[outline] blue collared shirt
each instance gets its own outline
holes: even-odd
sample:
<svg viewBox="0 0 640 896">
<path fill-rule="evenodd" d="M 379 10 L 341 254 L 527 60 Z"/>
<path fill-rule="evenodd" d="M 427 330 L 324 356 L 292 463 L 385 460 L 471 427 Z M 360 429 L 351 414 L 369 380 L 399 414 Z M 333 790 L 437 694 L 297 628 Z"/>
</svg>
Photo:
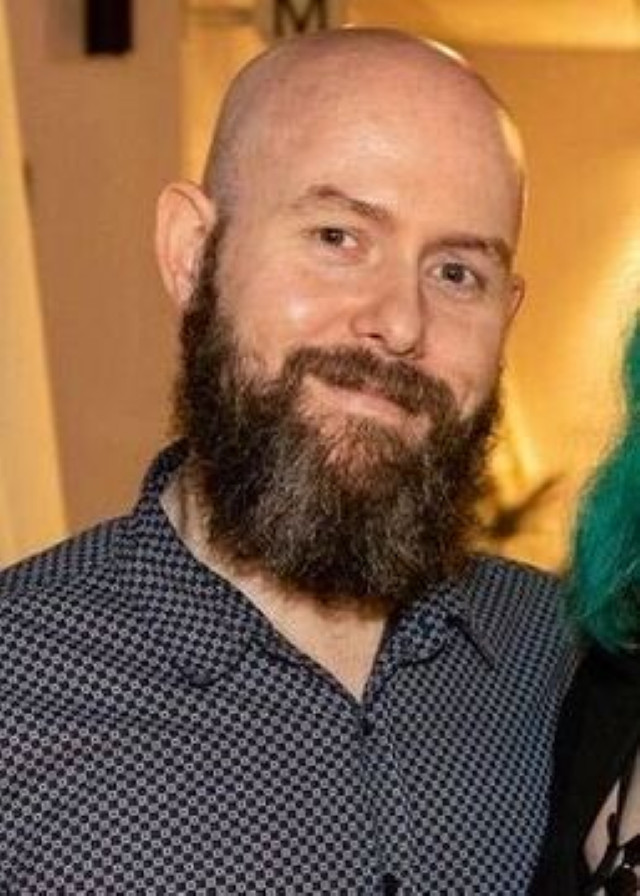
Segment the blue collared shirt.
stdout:
<svg viewBox="0 0 640 896">
<path fill-rule="evenodd" d="M 554 722 L 572 663 L 557 618 L 557 584 L 551 576 L 498 558 L 476 558 L 465 577 L 432 589 L 397 621 L 384 639 L 362 701 L 357 701 L 326 671 L 286 641 L 244 595 L 197 561 L 180 541 L 161 508 L 159 497 L 181 459 L 180 450 L 162 454 L 147 478 L 141 499 L 132 515 L 103 525 L 0 575 L 0 892 L 23 894 L 222 894 L 308 894 L 314 896 L 346 894 L 474 894 L 523 896 L 532 873 L 545 821 Z"/>
</svg>

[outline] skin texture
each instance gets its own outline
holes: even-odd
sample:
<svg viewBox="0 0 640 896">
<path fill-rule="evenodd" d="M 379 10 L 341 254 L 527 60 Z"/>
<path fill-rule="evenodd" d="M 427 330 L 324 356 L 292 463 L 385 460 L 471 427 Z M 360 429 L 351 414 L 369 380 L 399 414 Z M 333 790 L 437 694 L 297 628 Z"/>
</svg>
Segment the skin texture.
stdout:
<svg viewBox="0 0 640 896">
<path fill-rule="evenodd" d="M 462 63 L 441 50 L 396 32 L 353 30 L 294 40 L 257 59 L 238 78 L 225 104 L 201 189 L 191 184 L 174 184 L 163 193 L 159 206 L 157 247 L 164 283 L 180 308 L 188 305 L 205 240 L 215 223 L 224 225 L 219 258 L 220 309 L 233 328 L 247 363 L 263 376 L 277 376 L 288 354 L 302 346 L 367 348 L 386 360 L 401 359 L 449 384 L 462 416 L 471 415 L 494 390 L 500 371 L 504 340 L 522 296 L 522 282 L 511 270 L 522 213 L 522 177 L 517 138 L 507 116 L 483 82 Z M 306 630 L 301 645 L 357 691 L 364 685 L 385 621 L 382 613 L 369 630 L 359 610 L 338 613 L 334 632 L 312 594 L 283 610 L 279 585 L 233 569 L 229 573 L 299 645 L 294 631 Z M 377 394 L 328 386 L 309 376 L 304 392 L 305 408 L 332 435 L 349 419 L 366 416 L 393 428 L 406 439 L 419 438 L 429 430 L 429 415 L 411 416 Z M 341 660 L 331 646 L 347 638 L 351 660 Z"/>
<path fill-rule="evenodd" d="M 242 346 L 269 373 L 277 372 L 286 353 L 299 344 L 331 345 L 365 343 L 388 357 L 406 357 L 450 383 L 462 408 L 468 411 L 486 397 L 498 374 L 505 332 L 521 296 L 521 284 L 490 248 L 469 248 L 470 243 L 489 246 L 498 240 L 505 256 L 513 253 L 519 228 L 521 183 L 511 134 L 502 111 L 475 76 L 447 56 L 412 39 L 351 34 L 286 47 L 253 64 L 227 104 L 205 181 L 212 193 L 205 227 L 222 214 L 227 228 L 222 258 L 221 291 L 231 299 L 223 313 L 242 323 Z M 319 404 L 348 397 L 316 395 Z M 197 245 L 191 255 L 192 266 L 197 259 Z"/>
</svg>

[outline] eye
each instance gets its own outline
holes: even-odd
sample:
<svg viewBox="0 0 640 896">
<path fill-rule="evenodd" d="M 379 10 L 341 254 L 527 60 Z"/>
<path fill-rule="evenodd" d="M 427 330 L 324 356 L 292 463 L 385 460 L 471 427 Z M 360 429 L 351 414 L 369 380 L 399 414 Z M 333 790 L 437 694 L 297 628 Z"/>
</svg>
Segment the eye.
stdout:
<svg viewBox="0 0 640 896">
<path fill-rule="evenodd" d="M 458 261 L 450 260 L 439 264 L 432 270 L 432 274 L 439 284 L 450 291 L 467 294 L 482 292 L 485 286 L 485 281 L 482 275 L 465 263 Z"/>
<path fill-rule="evenodd" d="M 319 228 L 316 232 L 318 239 L 324 244 L 332 248 L 341 249 L 352 249 L 356 247 L 357 242 L 354 236 L 345 229 L 338 227 L 327 226 Z"/>
<path fill-rule="evenodd" d="M 456 286 L 473 286 L 479 284 L 479 278 L 468 266 L 459 262 L 445 262 L 439 266 L 439 276 L 441 280 Z"/>
</svg>

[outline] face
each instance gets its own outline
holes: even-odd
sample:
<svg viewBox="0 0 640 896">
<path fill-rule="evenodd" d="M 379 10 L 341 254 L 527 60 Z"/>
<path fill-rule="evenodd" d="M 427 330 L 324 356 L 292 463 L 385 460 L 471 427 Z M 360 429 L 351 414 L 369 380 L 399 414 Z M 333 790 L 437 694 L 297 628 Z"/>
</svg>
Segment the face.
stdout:
<svg viewBox="0 0 640 896">
<path fill-rule="evenodd" d="M 282 582 L 328 599 L 345 595 L 386 600 L 396 607 L 413 598 L 425 585 L 455 572 L 465 560 L 492 419 L 503 339 L 518 300 L 509 260 L 518 225 L 518 188 L 492 113 L 476 109 L 465 94 L 426 103 L 422 79 L 413 84 L 405 72 L 387 70 L 383 84 L 376 69 L 359 81 L 376 89 L 344 91 L 344 71 L 337 80 L 328 72 L 302 89 L 294 77 L 295 95 L 269 112 L 244 144 L 233 204 L 226 207 L 206 250 L 195 294 L 188 304 L 182 333 L 184 361 L 178 396 L 178 422 L 190 445 L 192 481 L 209 525 L 210 540 L 240 559 L 266 567 Z M 202 201 L 191 191 L 188 205 Z"/>
<path fill-rule="evenodd" d="M 277 377 L 258 376 L 239 346 L 234 326 L 219 312 L 224 299 L 217 289 L 215 232 L 207 247 L 199 279 L 182 323 L 183 364 L 177 392 L 176 421 L 189 446 L 188 476 L 192 493 L 197 496 L 209 541 L 216 551 L 275 576 L 279 583 L 327 602 L 364 601 L 395 610 L 415 600 L 428 586 L 458 572 L 466 561 L 469 537 L 473 530 L 475 501 L 483 480 L 485 453 L 496 407 L 491 400 L 464 422 L 459 417 L 451 391 L 443 382 L 423 375 L 402 361 L 386 362 L 367 349 L 303 347 L 288 355 Z M 310 376 L 329 389 L 358 393 L 364 386 L 408 417 L 427 413 L 431 424 L 427 435 L 410 441 L 382 415 L 346 414 L 339 431 L 328 435 L 321 415 L 300 401 Z"/>
<path fill-rule="evenodd" d="M 517 304 L 518 290 L 511 272 L 511 256 L 518 223 L 518 202 L 514 176 L 495 126 L 486 108 L 476 109 L 464 90 L 457 99 L 459 107 L 428 102 L 404 80 L 397 91 L 392 77 L 372 98 L 363 92 L 349 99 L 331 92 L 330 79 L 322 84 L 328 97 L 289 112 L 295 124 L 279 121 L 276 144 L 268 135 L 257 138 L 255 155 L 248 149 L 242 164 L 242 186 L 227 225 L 220 266 L 221 309 L 232 324 L 243 354 L 264 376 L 277 377 L 287 357 L 301 347 L 366 349 L 385 361 L 401 361 L 448 384 L 462 417 L 469 418 L 495 389 L 504 337 Z M 308 415 L 314 415 L 328 434 L 351 420 L 372 420 L 393 429 L 405 439 L 420 439 L 430 428 L 429 414 L 411 415 L 364 384 L 355 389 L 331 386 L 310 374 L 303 383 L 302 399 Z"/>
</svg>

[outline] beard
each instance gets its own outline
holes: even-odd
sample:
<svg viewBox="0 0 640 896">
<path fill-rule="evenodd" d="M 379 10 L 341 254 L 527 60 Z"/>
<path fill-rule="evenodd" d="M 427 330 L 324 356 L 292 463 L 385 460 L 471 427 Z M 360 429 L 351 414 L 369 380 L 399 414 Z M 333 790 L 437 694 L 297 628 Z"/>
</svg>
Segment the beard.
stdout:
<svg viewBox="0 0 640 896">
<path fill-rule="evenodd" d="M 467 562 L 476 521 L 475 506 L 483 488 L 488 446 L 498 410 L 497 390 L 471 417 L 462 420 L 449 385 L 401 360 L 388 361 L 366 347 L 340 346 L 333 348 L 301 347 L 286 357 L 278 377 L 267 377 L 257 358 L 248 358 L 240 348 L 232 325 L 221 312 L 215 265 L 221 234 L 209 238 L 197 283 L 181 328 L 182 364 L 176 390 L 175 417 L 179 434 L 188 441 L 187 480 L 197 499 L 209 545 L 236 562 L 252 565 L 273 575 L 283 587 L 309 592 L 324 602 L 382 603 L 392 612 L 423 596 L 429 587 L 461 572 Z M 372 391 L 397 405 L 408 418 L 428 415 L 428 434 L 410 438 L 398 428 L 370 418 L 326 416 L 305 406 L 305 389 L 309 376 L 331 386 Z"/>
</svg>

